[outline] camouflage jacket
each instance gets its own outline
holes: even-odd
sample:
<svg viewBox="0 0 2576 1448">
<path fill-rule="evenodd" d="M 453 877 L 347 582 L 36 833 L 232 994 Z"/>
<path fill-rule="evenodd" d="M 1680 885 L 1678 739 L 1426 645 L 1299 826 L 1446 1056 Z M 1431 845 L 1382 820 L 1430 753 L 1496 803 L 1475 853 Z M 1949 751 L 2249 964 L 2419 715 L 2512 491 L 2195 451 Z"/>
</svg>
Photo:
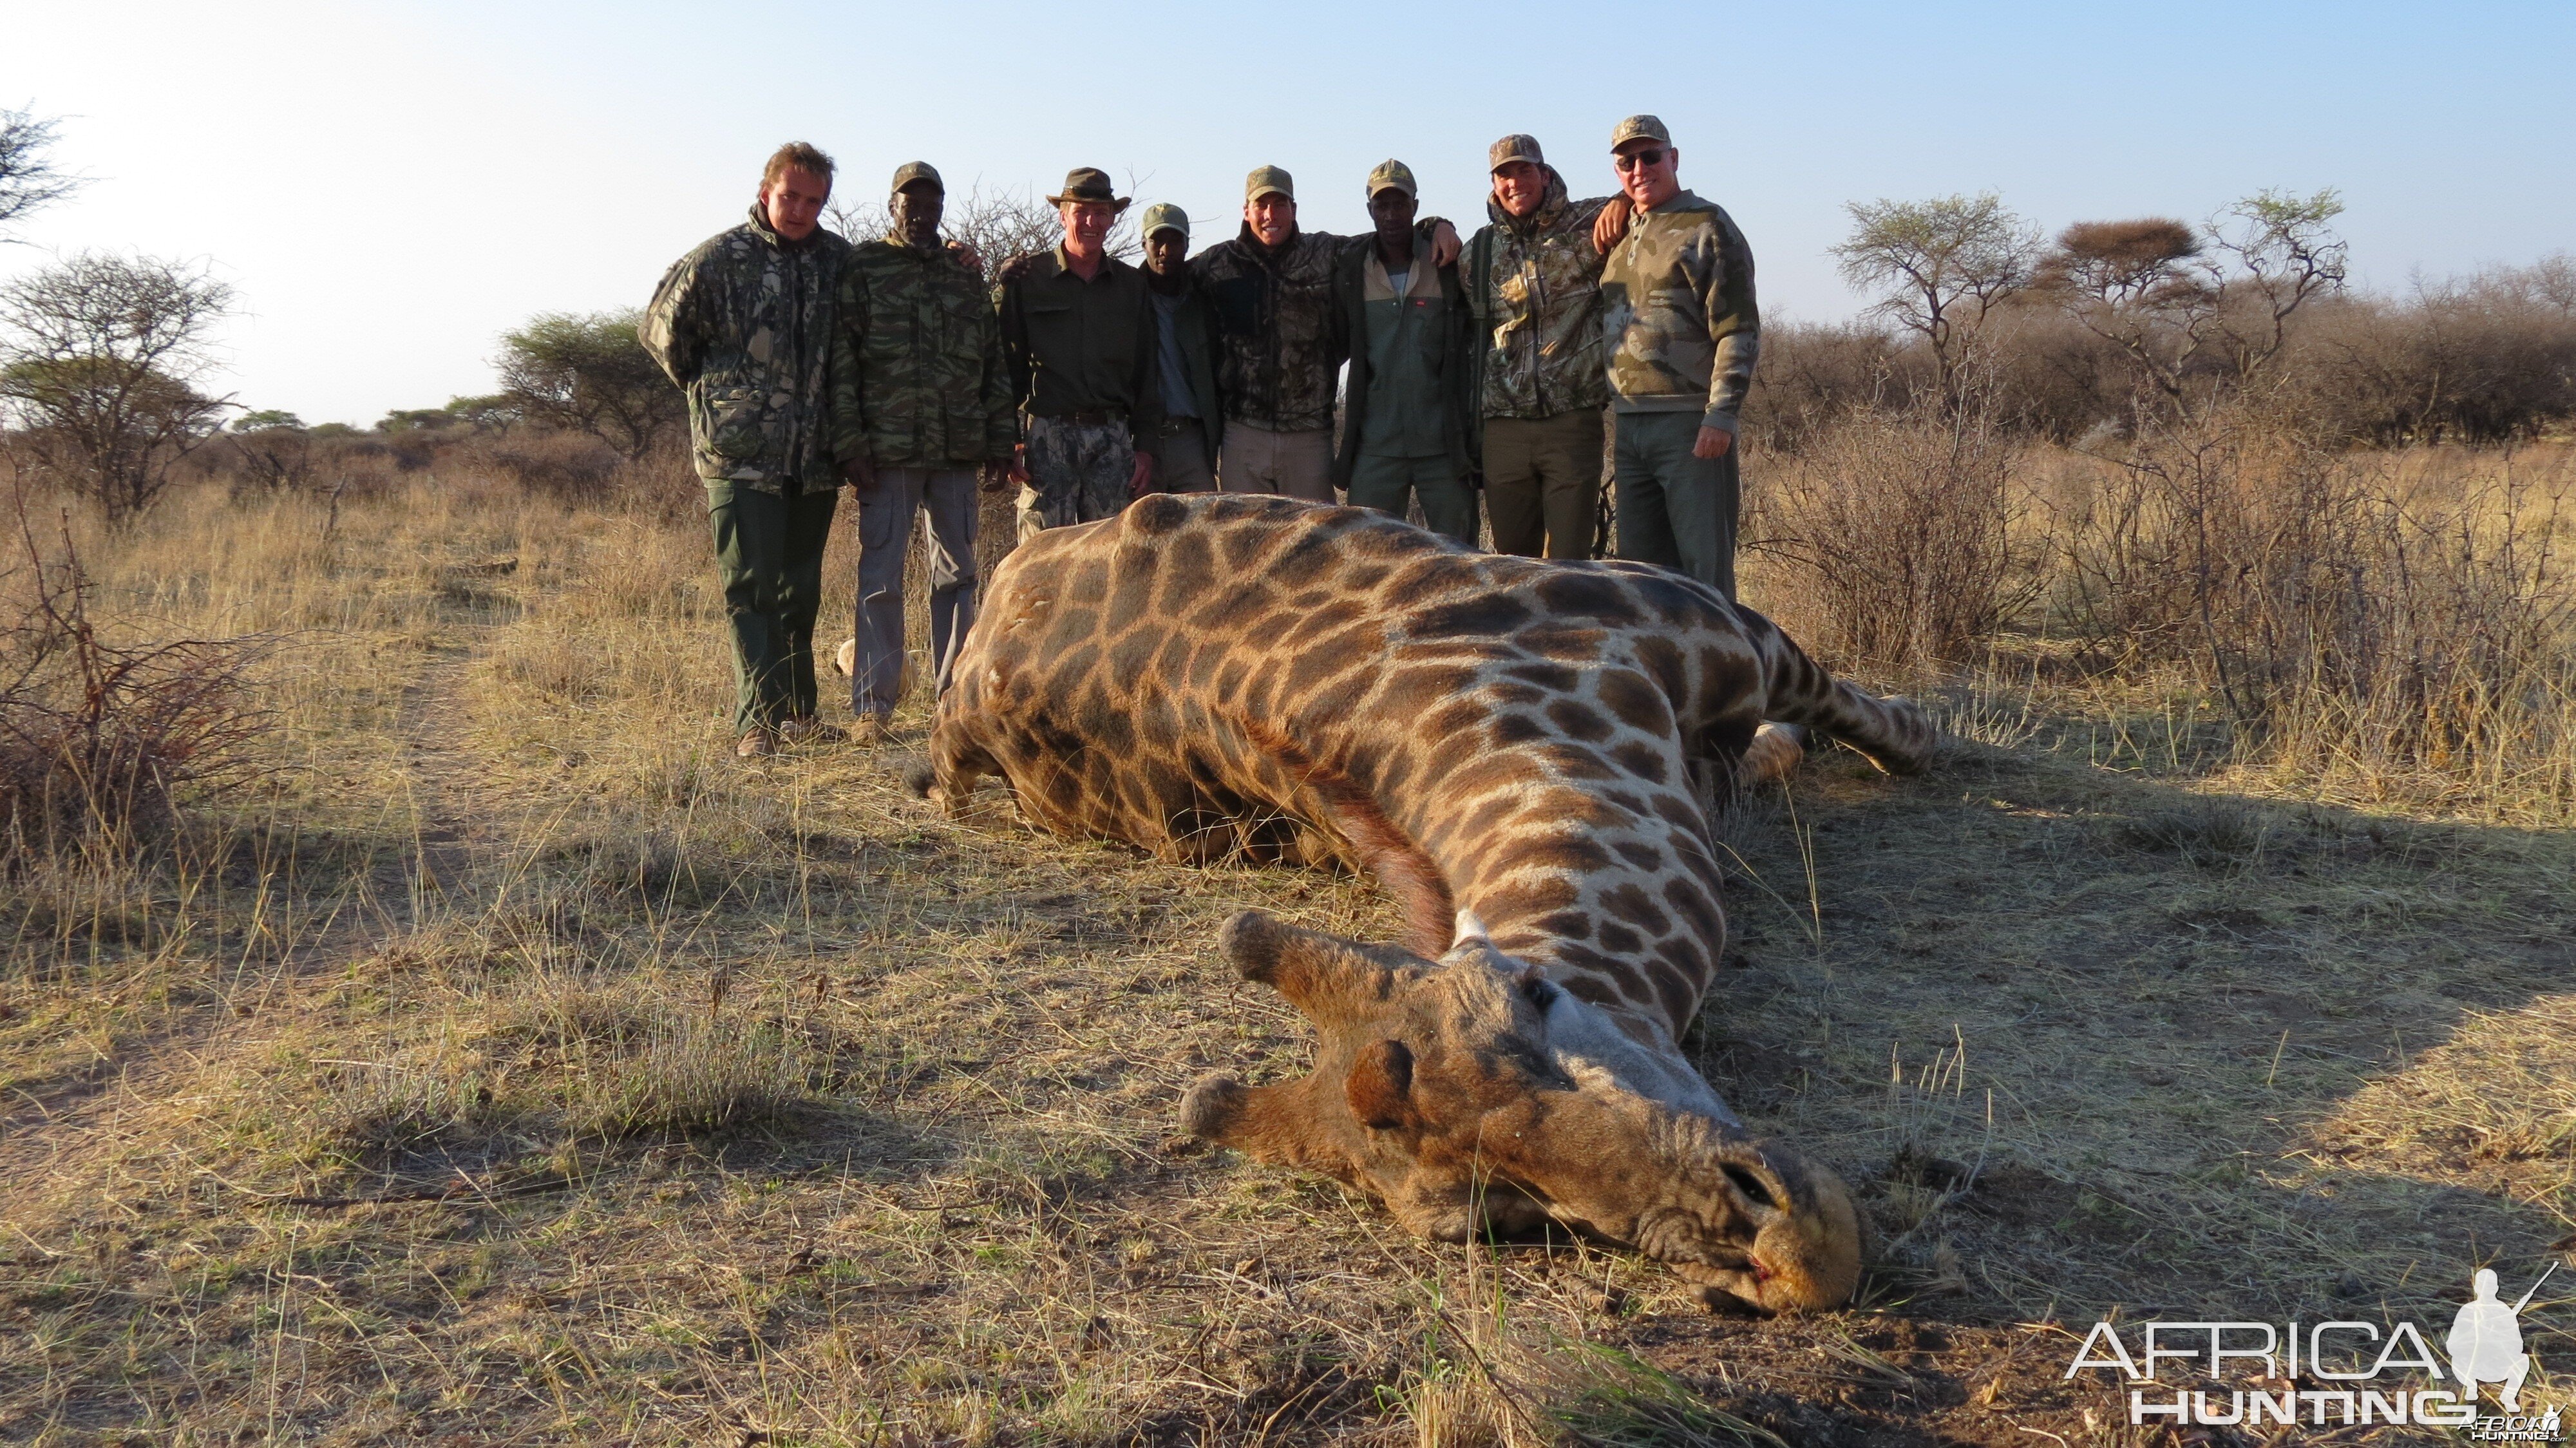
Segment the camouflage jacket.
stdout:
<svg viewBox="0 0 2576 1448">
<path fill-rule="evenodd" d="M 1487 207 L 1492 224 L 1478 230 L 1460 263 L 1466 301 L 1482 344 L 1475 348 L 1481 416 L 1535 419 L 1606 404 L 1610 397 L 1603 366 L 1599 311 L 1602 256 L 1592 242 L 1591 229 L 1608 197 L 1569 203 L 1562 177 L 1550 166 L 1544 202 L 1530 218 L 1514 218 L 1489 196 Z"/>
<path fill-rule="evenodd" d="M 842 273 L 832 345 L 832 454 L 843 463 L 865 456 L 880 466 L 924 467 L 1008 460 L 1018 439 L 1012 383 L 1004 362 L 998 313 L 982 278 L 942 247 L 927 254 L 893 237 L 856 246 Z"/>
<path fill-rule="evenodd" d="M 703 480 L 731 480 L 762 492 L 827 489 L 838 486 L 828 449 L 828 368 L 838 283 L 849 244 L 820 227 L 804 242 L 786 243 L 754 208 L 752 219 L 701 244 L 666 271 L 639 326 L 639 338 L 668 375 L 686 391 L 694 464 Z"/>
<path fill-rule="evenodd" d="M 1276 249 L 1260 243 L 1246 223 L 1236 238 L 1212 247 L 1191 260 L 1192 273 L 1215 313 L 1218 338 L 1217 380 L 1227 421 L 1275 431 L 1325 430 L 1333 427 L 1337 374 L 1349 345 L 1334 292 L 1335 259 L 1357 239 L 1300 231 Z"/>
<path fill-rule="evenodd" d="M 1752 255 L 1743 235 L 1723 209 L 1687 191 L 1634 219 L 1626 237 L 1612 249 L 1601 278 L 1603 337 L 1614 410 L 1624 412 L 1697 412 L 1704 426 L 1733 432 L 1758 358 L 1759 328 Z"/>
</svg>

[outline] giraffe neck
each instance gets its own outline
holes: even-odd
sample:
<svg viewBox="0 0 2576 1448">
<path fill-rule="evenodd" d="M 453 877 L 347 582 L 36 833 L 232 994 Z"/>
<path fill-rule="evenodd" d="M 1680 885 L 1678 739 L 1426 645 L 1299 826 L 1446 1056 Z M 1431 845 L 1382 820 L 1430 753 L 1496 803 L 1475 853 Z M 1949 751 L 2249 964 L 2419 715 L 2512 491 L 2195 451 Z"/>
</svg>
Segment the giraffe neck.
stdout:
<svg viewBox="0 0 2576 1448">
<path fill-rule="evenodd" d="M 1560 986 L 1618 1018 L 1630 1033 L 1674 1051 L 1711 981 L 1725 936 L 1715 868 L 1697 804 L 1680 790 L 1643 787 L 1630 781 L 1513 783 L 1487 759 L 1476 767 L 1499 781 L 1489 791 L 1431 791 L 1440 801 L 1413 820 L 1400 820 L 1441 877 L 1453 906 L 1481 919 L 1497 949 L 1539 965 Z"/>
</svg>

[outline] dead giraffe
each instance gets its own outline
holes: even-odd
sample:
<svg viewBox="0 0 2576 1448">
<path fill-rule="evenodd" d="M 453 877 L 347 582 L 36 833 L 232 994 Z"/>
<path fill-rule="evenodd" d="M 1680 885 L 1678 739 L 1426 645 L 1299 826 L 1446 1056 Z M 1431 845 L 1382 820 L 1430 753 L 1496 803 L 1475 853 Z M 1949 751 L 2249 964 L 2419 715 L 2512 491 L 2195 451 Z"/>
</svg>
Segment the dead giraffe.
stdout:
<svg viewBox="0 0 2576 1448">
<path fill-rule="evenodd" d="M 1785 1145 L 1753 1138 L 1677 1046 L 1712 982 L 1725 931 L 1703 795 L 1713 771 L 1786 769 L 1798 755 L 1792 724 L 1813 727 L 1901 773 L 1926 765 L 1936 736 L 1920 709 L 1834 681 L 1766 620 L 1683 577 L 1641 564 L 1544 562 L 1470 552 L 1379 513 L 1252 496 L 1161 495 L 1100 523 L 1041 533 L 1004 561 L 937 714 L 928 793 L 956 812 L 985 772 L 1005 775 L 1027 820 L 1058 832 L 1122 839 L 1173 858 L 1335 856 L 1373 873 L 1403 906 L 1406 945 L 1370 946 L 1245 912 L 1227 924 L 1221 948 L 1240 973 L 1278 988 L 1322 1033 L 1316 1070 L 1302 1081 L 1249 1088 L 1222 1074 L 1198 1082 L 1181 1106 L 1187 1130 L 1265 1160 L 1325 1171 L 1379 1197 L 1410 1230 L 1439 1241 L 1555 1220 L 1669 1262 L 1715 1306 L 1733 1299 L 1770 1312 L 1845 1303 L 1860 1276 L 1861 1230 L 1844 1184 Z"/>
</svg>

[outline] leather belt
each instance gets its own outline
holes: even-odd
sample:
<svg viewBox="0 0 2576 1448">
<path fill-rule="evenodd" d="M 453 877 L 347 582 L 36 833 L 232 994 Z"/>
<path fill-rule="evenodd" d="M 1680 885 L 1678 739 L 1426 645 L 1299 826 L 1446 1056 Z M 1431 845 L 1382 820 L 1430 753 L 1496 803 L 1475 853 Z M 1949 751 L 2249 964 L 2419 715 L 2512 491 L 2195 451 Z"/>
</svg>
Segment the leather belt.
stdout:
<svg viewBox="0 0 2576 1448">
<path fill-rule="evenodd" d="M 1200 419 L 1189 417 L 1177 418 L 1167 417 L 1157 425 L 1156 437 L 1166 438 L 1178 435 L 1185 430 L 1201 427 Z"/>
<path fill-rule="evenodd" d="M 1123 410 L 1087 410 L 1063 414 L 1061 419 L 1080 425 L 1096 425 L 1124 421 L 1126 416 Z"/>
</svg>

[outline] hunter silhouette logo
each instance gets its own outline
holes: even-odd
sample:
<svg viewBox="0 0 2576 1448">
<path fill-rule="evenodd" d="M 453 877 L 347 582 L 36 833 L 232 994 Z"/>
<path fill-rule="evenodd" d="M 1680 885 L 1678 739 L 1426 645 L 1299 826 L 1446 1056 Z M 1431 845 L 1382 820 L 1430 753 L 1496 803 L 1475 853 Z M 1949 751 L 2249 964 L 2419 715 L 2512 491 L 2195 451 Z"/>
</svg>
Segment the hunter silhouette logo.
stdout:
<svg viewBox="0 0 2576 1448">
<path fill-rule="evenodd" d="M 2511 1305 L 2498 1298 L 2498 1274 L 2483 1268 L 2473 1274 L 2471 1299 L 2457 1310 L 2439 1358 L 2417 1324 L 2340 1320 L 2312 1324 L 2239 1321 L 2147 1322 L 2134 1353 L 2111 1322 L 2096 1322 L 2063 1376 L 2070 1379 L 2089 1368 L 2115 1370 L 2129 1381 L 2129 1422 L 2141 1426 L 2163 1419 L 2182 1426 L 2411 1425 L 2469 1428 L 2471 1440 L 2486 1442 L 2558 1442 L 2563 1437 L 2559 1410 L 2525 1417 L 2520 1394 L 2535 1365 L 2524 1349 L 2519 1316 L 2555 1270 L 2555 1263 Z M 2478 1407 L 2481 1385 L 2492 1388 L 2504 1415 L 2481 1418 Z M 2166 1389 L 2135 1386 L 2156 1383 L 2162 1367 Z"/>
<path fill-rule="evenodd" d="M 2464 1394 L 2474 1399 L 2481 1383 L 2496 1384 L 2498 1400 L 2508 1413 L 2521 1412 L 2520 1391 L 2533 1363 L 2524 1351 L 2518 1318 L 2538 1289 L 2555 1270 L 2555 1262 L 2510 1308 L 2497 1300 L 2498 1275 L 2491 1269 L 2478 1269 L 2473 1280 L 2473 1299 L 2459 1309 L 2444 1344 Z"/>
</svg>

